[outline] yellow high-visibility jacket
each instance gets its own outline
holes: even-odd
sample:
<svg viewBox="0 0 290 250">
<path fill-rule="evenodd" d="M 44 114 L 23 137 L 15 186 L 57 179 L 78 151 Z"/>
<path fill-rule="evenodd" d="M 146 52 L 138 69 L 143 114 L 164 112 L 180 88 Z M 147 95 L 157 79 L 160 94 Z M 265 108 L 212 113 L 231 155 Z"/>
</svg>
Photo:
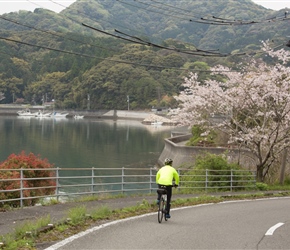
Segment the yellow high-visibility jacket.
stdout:
<svg viewBox="0 0 290 250">
<path fill-rule="evenodd" d="M 167 186 L 172 185 L 173 178 L 175 180 L 175 184 L 178 185 L 179 183 L 179 176 L 177 172 L 173 167 L 169 165 L 165 165 L 160 169 L 159 170 L 156 175 L 156 183 L 161 185 L 165 185 Z"/>
</svg>

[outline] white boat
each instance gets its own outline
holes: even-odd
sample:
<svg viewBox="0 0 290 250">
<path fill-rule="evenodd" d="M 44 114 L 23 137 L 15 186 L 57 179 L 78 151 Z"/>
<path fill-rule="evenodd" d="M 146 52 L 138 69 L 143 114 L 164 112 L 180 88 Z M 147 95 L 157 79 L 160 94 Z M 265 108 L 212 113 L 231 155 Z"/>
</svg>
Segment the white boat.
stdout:
<svg viewBox="0 0 290 250">
<path fill-rule="evenodd" d="M 65 113 L 53 112 L 51 116 L 53 118 L 64 118 L 69 115 L 69 113 Z"/>
<path fill-rule="evenodd" d="M 84 115 L 74 115 L 74 119 L 83 119 L 84 117 Z"/>
<path fill-rule="evenodd" d="M 151 122 L 151 125 L 162 125 L 164 123 L 161 121 L 154 121 L 156 122 Z"/>
<path fill-rule="evenodd" d="M 28 117 L 34 117 L 37 113 L 38 112 L 33 113 L 29 110 L 31 109 L 24 109 L 26 110 L 17 111 L 17 113 L 19 116 Z"/>
<path fill-rule="evenodd" d="M 45 113 L 41 110 L 40 110 L 36 113 L 35 117 L 43 118 L 50 117 L 51 117 L 51 113 Z"/>
</svg>

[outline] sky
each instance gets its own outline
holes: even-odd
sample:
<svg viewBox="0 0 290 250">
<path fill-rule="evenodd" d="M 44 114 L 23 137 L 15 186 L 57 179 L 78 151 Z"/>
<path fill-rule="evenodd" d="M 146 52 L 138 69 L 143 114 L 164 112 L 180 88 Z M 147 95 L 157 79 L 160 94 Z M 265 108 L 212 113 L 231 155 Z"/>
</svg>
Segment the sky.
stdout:
<svg viewBox="0 0 290 250">
<path fill-rule="evenodd" d="M 0 0 L 0 15 L 6 13 L 13 12 L 21 10 L 27 10 L 32 11 L 36 8 L 44 8 L 49 9 L 56 12 L 59 12 L 74 2 L 76 1 L 74 0 Z M 279 10 L 285 8 L 285 7 L 290 8 L 290 0 L 251 0 L 254 2 L 267 8 L 275 10 Z"/>
</svg>

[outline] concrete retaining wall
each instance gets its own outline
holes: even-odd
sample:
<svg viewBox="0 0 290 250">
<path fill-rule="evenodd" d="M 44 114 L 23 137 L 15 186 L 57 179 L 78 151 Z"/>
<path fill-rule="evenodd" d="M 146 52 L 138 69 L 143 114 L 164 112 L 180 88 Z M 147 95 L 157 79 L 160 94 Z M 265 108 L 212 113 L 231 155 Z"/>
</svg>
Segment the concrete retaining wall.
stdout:
<svg viewBox="0 0 290 250">
<path fill-rule="evenodd" d="M 164 163 L 164 158 L 171 158 L 173 161 L 173 166 L 176 167 L 182 166 L 185 167 L 189 165 L 193 165 L 195 161 L 196 156 L 204 153 L 208 152 L 212 154 L 226 154 L 228 158 L 229 162 L 233 162 L 237 163 L 238 162 L 247 169 L 255 170 L 256 163 L 253 159 L 251 152 L 243 150 L 243 151 L 237 148 L 215 147 L 202 147 L 184 146 L 185 142 L 193 135 L 188 134 L 186 135 L 176 136 L 166 139 L 165 140 L 165 145 L 163 150 L 158 160 L 158 163 L 161 167 Z"/>
</svg>

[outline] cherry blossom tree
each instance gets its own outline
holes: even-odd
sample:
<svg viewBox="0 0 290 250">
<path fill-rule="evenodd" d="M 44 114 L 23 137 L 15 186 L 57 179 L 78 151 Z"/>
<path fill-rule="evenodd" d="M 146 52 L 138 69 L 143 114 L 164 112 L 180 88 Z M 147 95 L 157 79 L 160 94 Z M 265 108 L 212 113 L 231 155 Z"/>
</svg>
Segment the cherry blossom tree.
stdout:
<svg viewBox="0 0 290 250">
<path fill-rule="evenodd" d="M 198 75 L 191 73 L 189 77 L 185 79 L 184 85 L 184 90 L 175 98 L 181 104 L 172 117 L 173 120 L 177 121 L 182 125 L 200 125 L 208 129 L 217 129 L 227 133 L 229 137 L 228 143 L 234 143 L 240 145 L 242 148 L 250 150 L 256 159 L 256 168 L 258 180 L 263 181 L 275 161 L 280 156 L 282 151 L 290 145 L 290 68 L 286 65 L 290 60 L 290 52 L 283 49 L 273 51 L 267 42 L 263 42 L 262 48 L 269 63 L 267 63 L 260 59 L 255 60 L 253 59 L 239 66 L 238 72 L 222 66 L 218 66 L 211 69 L 213 74 L 222 74 L 224 81 L 208 80 L 202 84 L 198 81 Z"/>
</svg>

